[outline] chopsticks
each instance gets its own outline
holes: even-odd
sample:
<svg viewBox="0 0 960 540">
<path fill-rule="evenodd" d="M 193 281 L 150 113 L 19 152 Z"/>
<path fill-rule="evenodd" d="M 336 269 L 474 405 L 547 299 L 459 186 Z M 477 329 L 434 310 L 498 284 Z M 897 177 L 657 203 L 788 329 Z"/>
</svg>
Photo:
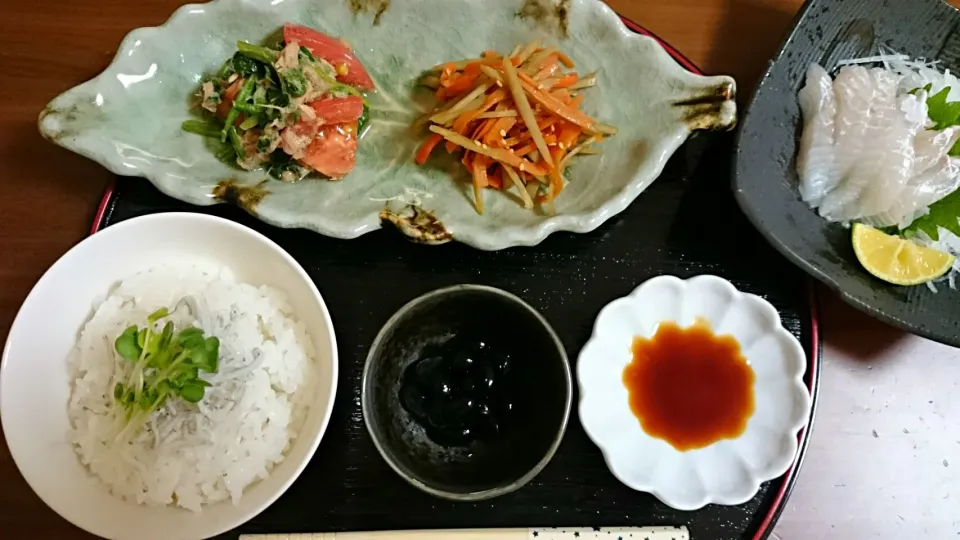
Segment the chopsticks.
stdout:
<svg viewBox="0 0 960 540">
<path fill-rule="evenodd" d="M 245 534 L 240 536 L 240 540 L 438 540 L 607 540 L 634 538 L 653 540 L 690 540 L 688 528 L 681 526 L 652 526 L 650 527 L 583 527 L 531 528 L 477 529 L 420 530 L 349 532 L 276 534 Z"/>
</svg>

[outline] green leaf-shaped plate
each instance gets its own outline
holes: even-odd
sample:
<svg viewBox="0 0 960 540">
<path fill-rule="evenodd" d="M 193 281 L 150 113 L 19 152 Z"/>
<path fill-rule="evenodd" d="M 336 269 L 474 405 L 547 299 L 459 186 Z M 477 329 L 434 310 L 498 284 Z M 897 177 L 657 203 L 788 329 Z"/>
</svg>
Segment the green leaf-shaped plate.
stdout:
<svg viewBox="0 0 960 540">
<path fill-rule="evenodd" d="M 200 206 L 231 200 L 268 223 L 284 227 L 304 227 L 332 237 L 353 238 L 391 222 L 414 240 L 435 244 L 454 239 L 485 250 L 536 244 L 556 230 L 589 232 L 630 204 L 659 174 L 669 157 L 695 129 L 728 129 L 736 123 L 735 86 L 731 77 L 703 77 L 684 70 L 651 38 L 631 33 L 610 8 L 598 0 L 219 0 L 181 7 L 162 27 L 134 29 L 124 40 L 115 59 L 103 73 L 55 98 L 40 114 L 40 130 L 47 139 L 97 161 L 119 175 L 144 176 L 166 194 Z M 410 122 L 432 106 L 429 94 L 414 85 L 421 72 L 439 63 L 476 56 L 486 48 L 506 52 L 539 36 L 544 43 L 557 45 L 575 61 L 580 72 L 599 70 L 598 86 L 585 91 L 584 110 L 601 121 L 618 127 L 619 134 L 602 144 L 603 155 L 580 158 L 569 170 L 569 183 L 556 202 L 555 216 L 523 209 L 511 193 L 486 190 L 484 215 L 475 212 L 465 170 L 452 160 L 436 159 L 423 168 L 412 161 L 421 137 L 409 131 Z M 341 182 L 309 178 L 293 185 L 270 179 L 264 171 L 243 172 L 218 161 L 200 136 L 181 132 L 180 124 L 191 116 L 188 103 L 202 76 L 216 70 L 235 50 L 237 40 L 258 42 L 275 33 L 286 22 L 304 24 L 349 41 L 379 87 L 372 99 L 371 128 L 359 145 L 357 168 Z"/>
</svg>

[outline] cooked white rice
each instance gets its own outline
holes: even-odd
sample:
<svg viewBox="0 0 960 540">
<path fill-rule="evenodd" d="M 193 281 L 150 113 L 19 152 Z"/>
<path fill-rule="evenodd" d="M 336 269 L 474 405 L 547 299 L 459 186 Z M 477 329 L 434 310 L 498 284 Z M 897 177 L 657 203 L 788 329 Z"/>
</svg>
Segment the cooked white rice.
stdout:
<svg viewBox="0 0 960 540">
<path fill-rule="evenodd" d="M 82 463 L 106 483 L 112 493 L 127 500 L 153 505 L 175 504 L 199 512 L 201 506 L 230 498 L 236 505 L 248 484 L 267 477 L 272 467 L 281 461 L 303 423 L 316 372 L 313 346 L 302 324 L 293 315 L 286 298 L 277 290 L 237 282 L 232 273 L 221 268 L 203 269 L 193 266 L 166 266 L 141 273 L 125 280 L 99 304 L 79 335 L 78 343 L 68 359 L 74 385 L 69 405 L 73 443 Z M 129 325 L 145 326 L 148 315 L 161 307 L 169 307 L 176 330 L 191 324 L 220 339 L 220 366 L 217 374 L 201 375 L 212 384 L 199 404 L 190 404 L 173 397 L 138 431 L 118 442 L 117 434 L 125 419 L 124 407 L 114 404 L 113 388 L 132 367 L 115 353 L 114 340 Z"/>
</svg>

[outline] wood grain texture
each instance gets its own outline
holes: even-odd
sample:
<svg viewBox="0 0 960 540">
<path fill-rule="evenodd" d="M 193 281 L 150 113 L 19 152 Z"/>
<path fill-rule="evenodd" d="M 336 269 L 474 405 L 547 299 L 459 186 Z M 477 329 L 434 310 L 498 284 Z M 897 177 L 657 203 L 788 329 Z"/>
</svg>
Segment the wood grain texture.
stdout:
<svg viewBox="0 0 960 540">
<path fill-rule="evenodd" d="M 776 534 L 785 539 L 828 538 L 893 538 L 911 531 L 911 538 L 941 538 L 958 534 L 955 491 L 928 495 L 931 483 L 960 465 L 960 458 L 950 459 L 960 448 L 960 428 L 956 421 L 956 406 L 940 413 L 953 419 L 913 437 L 913 444 L 942 449 L 944 460 L 916 459 L 902 422 L 912 409 L 957 390 L 960 353 L 889 329 L 835 303 L 827 303 L 824 333 L 828 341 L 825 379 L 836 381 L 825 388 L 819 427 L 796 494 Z M 10 323 L 33 283 L 54 260 L 85 235 L 103 189 L 113 178 L 104 168 L 43 141 L 36 130 L 37 113 L 56 94 L 93 76 L 107 66 L 123 36 L 132 28 L 161 24 L 180 3 L 175 0 L 50 0 L 5 2 L 0 24 L 0 69 L 5 84 L 0 85 L 0 166 L 0 337 L 6 336 Z M 709 73 L 728 73 L 738 78 L 741 100 L 748 95 L 788 27 L 802 0 L 608 0 L 614 9 L 660 35 Z M 17 471 L 4 444 L 0 447 L 0 538 L 92 539 L 59 518 L 34 495 Z M 857 411 L 877 387 L 892 397 L 866 424 Z M 864 511 L 876 503 L 880 486 L 887 490 L 877 511 Z M 895 476 L 875 471 L 896 469 L 906 462 L 910 468 Z M 936 358 L 937 370 L 911 363 Z M 901 379 L 918 386 L 902 396 Z M 862 369 L 870 370 L 870 376 L 856 377 L 849 374 Z M 882 435 L 869 436 L 872 428 Z"/>
</svg>

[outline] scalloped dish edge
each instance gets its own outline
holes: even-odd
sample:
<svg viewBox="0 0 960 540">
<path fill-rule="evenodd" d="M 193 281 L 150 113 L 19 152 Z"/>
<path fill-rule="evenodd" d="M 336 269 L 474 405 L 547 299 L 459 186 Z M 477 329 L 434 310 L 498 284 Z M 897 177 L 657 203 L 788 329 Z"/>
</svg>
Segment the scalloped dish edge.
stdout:
<svg viewBox="0 0 960 540">
<path fill-rule="evenodd" d="M 670 275 L 660 275 L 642 282 L 627 295 L 614 299 L 605 305 L 597 315 L 591 335 L 578 355 L 576 374 L 579 393 L 578 410 L 582 427 L 592 442 L 600 449 L 608 469 L 620 482 L 634 490 L 649 493 L 668 506 L 683 511 L 697 510 L 708 504 L 739 505 L 751 500 L 756 494 L 762 483 L 779 477 L 788 471 L 796 459 L 800 448 L 799 433 L 808 426 L 813 401 L 804 379 L 807 368 L 807 356 L 798 339 L 783 326 L 779 313 L 774 306 L 759 296 L 739 290 L 727 280 L 714 275 L 704 274 L 685 279 Z M 789 457 L 785 451 L 779 456 L 780 460 L 770 465 L 768 469 L 755 474 L 749 474 L 749 493 L 746 497 L 728 498 L 715 495 L 706 490 L 703 498 L 695 501 L 679 500 L 674 492 L 665 494 L 662 488 L 663 482 L 658 483 L 654 481 L 636 482 L 623 473 L 623 468 L 611 456 L 610 444 L 591 430 L 589 416 L 583 409 L 589 394 L 583 382 L 584 354 L 600 344 L 599 327 L 604 314 L 619 306 L 636 302 L 644 290 L 667 281 L 677 283 L 684 289 L 690 288 L 690 281 L 715 281 L 733 291 L 735 299 L 748 298 L 752 301 L 766 306 L 775 316 L 771 333 L 787 338 L 799 353 L 800 360 L 792 374 L 784 372 L 785 380 L 789 380 L 793 399 L 802 401 L 802 410 L 793 424 L 783 426 L 782 435 L 788 435 L 791 441 Z"/>
</svg>

